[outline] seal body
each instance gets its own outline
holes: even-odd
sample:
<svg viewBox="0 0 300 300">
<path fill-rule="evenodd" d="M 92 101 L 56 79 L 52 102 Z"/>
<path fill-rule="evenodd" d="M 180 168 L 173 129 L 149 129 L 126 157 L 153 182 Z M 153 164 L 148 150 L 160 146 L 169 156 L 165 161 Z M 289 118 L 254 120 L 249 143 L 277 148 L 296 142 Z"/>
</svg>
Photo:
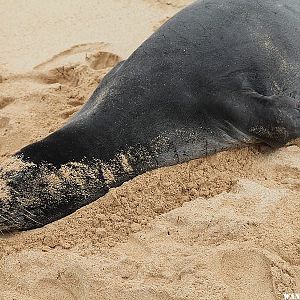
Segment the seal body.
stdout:
<svg viewBox="0 0 300 300">
<path fill-rule="evenodd" d="M 226 149 L 253 143 L 261 142 L 277 147 L 300 135 L 300 2 L 296 0 L 204 0 L 197 1 L 180 12 L 166 23 L 137 49 L 126 61 L 120 63 L 106 76 L 85 105 L 65 126 L 44 139 L 20 150 L 16 155 L 29 165 L 20 171 L 2 175 L 7 182 L 9 195 L 2 205 L 4 210 L 19 217 L 13 223 L 6 218 L 1 221 L 3 230 L 28 229 L 40 226 L 58 219 L 95 200 L 106 193 L 110 187 L 115 187 L 135 176 L 149 170 L 186 161 Z M 49 176 L 55 177 L 60 184 L 49 184 Z M 70 176 L 64 176 L 67 168 Z"/>
</svg>

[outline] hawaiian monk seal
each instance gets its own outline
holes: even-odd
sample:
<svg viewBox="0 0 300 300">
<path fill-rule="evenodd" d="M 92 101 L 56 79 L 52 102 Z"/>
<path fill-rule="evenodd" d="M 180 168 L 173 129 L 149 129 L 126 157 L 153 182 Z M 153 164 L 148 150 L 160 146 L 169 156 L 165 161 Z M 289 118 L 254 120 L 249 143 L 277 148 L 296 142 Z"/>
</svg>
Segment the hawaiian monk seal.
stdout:
<svg viewBox="0 0 300 300">
<path fill-rule="evenodd" d="M 6 183 L 6 193 L 1 202 L 1 230 L 23 230 L 38 227 L 58 219 L 95 200 L 106 193 L 111 187 L 115 187 L 135 176 L 149 170 L 197 158 L 213 152 L 251 143 L 261 142 L 277 147 L 300 135 L 300 0 L 208 0 L 197 1 L 180 12 L 165 24 L 147 40 L 126 60 L 110 71 L 81 110 L 63 127 L 47 137 L 20 150 L 15 156 L 27 163 L 18 171 L 2 171 L 1 177 Z"/>
</svg>

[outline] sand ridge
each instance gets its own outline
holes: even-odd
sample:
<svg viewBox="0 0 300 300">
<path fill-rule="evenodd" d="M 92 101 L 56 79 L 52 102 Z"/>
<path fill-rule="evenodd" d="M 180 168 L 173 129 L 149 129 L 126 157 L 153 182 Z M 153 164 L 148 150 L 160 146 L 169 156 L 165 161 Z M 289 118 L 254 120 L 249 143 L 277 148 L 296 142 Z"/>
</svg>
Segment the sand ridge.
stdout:
<svg viewBox="0 0 300 300">
<path fill-rule="evenodd" d="M 281 299 L 284 292 L 300 292 L 300 224 L 299 220 L 300 166 L 300 140 L 275 151 L 259 145 L 220 153 L 178 165 L 146 173 L 110 191 L 107 195 L 67 217 L 42 228 L 26 232 L 0 236 L 0 300 L 104 299 L 223 299 L 232 300 Z M 68 0 L 57 13 L 57 1 L 42 5 L 35 0 L 29 0 L 20 12 L 19 20 L 23 25 L 0 51 L 0 164 L 5 170 L 23 168 L 17 161 L 8 161 L 9 156 L 25 145 L 40 139 L 60 127 L 79 109 L 113 65 L 126 57 L 139 43 L 189 1 L 155 0 L 90 1 L 86 3 L 76 0 L 72 6 Z M 11 28 L 19 28 L 15 22 L 4 19 L 0 22 L 7 40 Z M 61 170 L 65 176 L 80 182 L 80 176 L 74 178 L 69 168 Z M 36 31 L 36 36 L 25 35 L 23 44 L 19 38 L 25 28 L 30 32 Z M 16 3 L 0 3 L 3 9 L 10 10 Z M 119 158 L 124 168 L 129 168 L 124 155 Z M 0 195 L 5 192 L 5 182 L 0 180 Z M 79 31 L 77 23 L 87 27 L 86 32 Z M 113 180 L 112 171 L 106 170 L 107 179 Z M 42 38 L 46 29 L 49 42 Z M 39 28 L 33 26 L 38 21 L 44 25 Z M 31 57 L 35 49 L 44 49 Z M 48 179 L 55 184 L 57 177 Z M 57 27 L 64 35 L 57 35 Z M 18 5 L 24 6 L 21 0 Z"/>
</svg>

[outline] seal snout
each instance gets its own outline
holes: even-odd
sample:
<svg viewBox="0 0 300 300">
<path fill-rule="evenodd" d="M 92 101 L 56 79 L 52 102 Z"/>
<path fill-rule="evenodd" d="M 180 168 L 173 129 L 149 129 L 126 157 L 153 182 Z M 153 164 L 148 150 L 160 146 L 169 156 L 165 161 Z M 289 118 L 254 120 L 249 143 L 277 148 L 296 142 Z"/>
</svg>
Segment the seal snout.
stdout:
<svg viewBox="0 0 300 300">
<path fill-rule="evenodd" d="M 36 165 L 24 162 L 20 159 L 16 157 L 13 157 L 5 162 L 3 167 L 0 170 L 0 230 L 2 233 L 34 228 L 35 227 L 39 227 L 43 225 L 40 220 L 39 216 L 40 208 L 40 202 L 35 200 L 32 196 L 32 192 L 35 188 L 34 183 L 38 168 Z"/>
<path fill-rule="evenodd" d="M 11 197 L 9 198 L 0 199 L 0 233 L 9 233 L 15 231 L 37 227 L 37 224 L 40 224 L 35 214 L 24 207 L 20 201 L 16 198 Z"/>
<path fill-rule="evenodd" d="M 27 210 L 22 205 L 18 200 L 13 198 L 11 199 L 7 199 L 3 198 L 0 204 L 0 233 L 8 233 L 24 229 L 28 229 L 32 228 L 33 224 L 39 223 L 35 219 L 35 215 Z"/>
<path fill-rule="evenodd" d="M 101 169 L 92 165 L 88 165 L 82 162 L 74 162 L 66 164 L 58 168 L 50 163 L 41 163 L 38 165 L 32 162 L 25 161 L 19 156 L 15 156 L 0 169 L 0 228 L 1 232 L 7 232 L 32 229 L 40 227 L 57 220 L 73 212 L 84 205 L 100 197 L 108 189 L 104 183 Z"/>
</svg>

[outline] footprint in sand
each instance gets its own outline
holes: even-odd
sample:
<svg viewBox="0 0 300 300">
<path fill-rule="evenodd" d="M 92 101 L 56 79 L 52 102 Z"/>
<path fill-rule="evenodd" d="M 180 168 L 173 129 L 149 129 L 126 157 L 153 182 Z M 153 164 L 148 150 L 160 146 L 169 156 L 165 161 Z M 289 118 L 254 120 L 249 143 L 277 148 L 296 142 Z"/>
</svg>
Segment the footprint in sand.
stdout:
<svg viewBox="0 0 300 300">
<path fill-rule="evenodd" d="M 76 45 L 55 55 L 50 59 L 34 67 L 34 70 L 39 71 L 44 71 L 60 67 L 64 65 L 77 63 L 80 62 L 84 61 L 84 59 L 88 54 L 97 52 L 102 51 L 106 48 L 107 44 L 100 42 L 98 43 L 91 43 Z"/>
<path fill-rule="evenodd" d="M 118 55 L 108 52 L 100 52 L 93 54 L 85 59 L 87 60 L 87 61 L 89 65 L 92 69 L 98 70 L 103 69 L 110 68 L 117 64 L 117 63 L 121 61 L 121 59 Z"/>
<path fill-rule="evenodd" d="M 84 44 L 75 46 L 54 56 L 49 60 L 35 67 L 34 70 L 36 72 L 34 77 L 39 81 L 43 83 L 50 84 L 58 83 L 62 84 L 66 84 L 74 86 L 78 86 L 80 84 L 80 80 L 87 70 L 100 70 L 112 67 L 122 60 L 118 55 L 105 51 L 106 44 L 102 43 L 94 43 L 92 44 Z"/>
<path fill-rule="evenodd" d="M 75 65 L 61 66 L 47 71 L 42 73 L 39 73 L 36 77 L 37 80 L 43 83 L 48 84 L 54 84 L 58 83 L 60 84 L 67 85 L 78 86 L 80 78 L 80 70 L 76 69 L 79 64 L 77 66 Z"/>
</svg>

